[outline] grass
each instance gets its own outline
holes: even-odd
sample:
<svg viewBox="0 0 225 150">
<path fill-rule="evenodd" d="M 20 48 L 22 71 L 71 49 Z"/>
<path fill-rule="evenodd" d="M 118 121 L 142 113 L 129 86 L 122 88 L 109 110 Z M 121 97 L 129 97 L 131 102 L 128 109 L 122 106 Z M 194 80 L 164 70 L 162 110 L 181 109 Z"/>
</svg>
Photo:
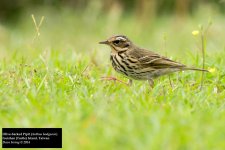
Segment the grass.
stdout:
<svg viewBox="0 0 225 150">
<path fill-rule="evenodd" d="M 140 46 L 151 49 L 185 64 L 198 67 L 202 66 L 200 42 L 198 37 L 194 37 L 191 33 L 200 24 L 207 25 L 208 14 L 200 12 L 193 16 L 182 19 L 170 16 L 158 18 L 152 22 L 148 22 L 144 24 L 132 15 L 124 16 L 120 20 L 118 16 L 99 16 L 91 13 L 88 19 L 87 15 L 81 16 L 67 9 L 59 13 L 45 10 L 35 12 L 37 21 L 44 15 L 45 19 L 40 28 L 40 36 L 32 42 L 36 31 L 32 20 L 30 11 L 25 12 L 19 23 L 15 25 L 1 25 L 0 66 L 0 116 L 1 120 L 0 127 L 63 127 L 63 149 L 166 149 L 170 150 L 179 149 L 212 149 L 221 150 L 225 148 L 225 127 L 225 87 L 224 68 L 225 44 L 224 18 L 219 14 L 213 12 L 213 24 L 208 31 L 207 38 L 205 66 L 217 70 L 212 73 L 205 74 L 203 89 L 199 90 L 201 83 L 201 73 L 191 71 L 176 73 L 171 76 L 172 89 L 167 76 L 157 79 L 154 89 L 150 90 L 146 82 L 137 81 L 130 87 L 117 83 L 100 80 L 102 76 L 115 76 L 126 81 L 126 78 L 118 74 L 113 70 L 109 61 L 109 48 L 98 44 L 98 42 L 114 34 L 121 33 L 126 35 Z"/>
</svg>

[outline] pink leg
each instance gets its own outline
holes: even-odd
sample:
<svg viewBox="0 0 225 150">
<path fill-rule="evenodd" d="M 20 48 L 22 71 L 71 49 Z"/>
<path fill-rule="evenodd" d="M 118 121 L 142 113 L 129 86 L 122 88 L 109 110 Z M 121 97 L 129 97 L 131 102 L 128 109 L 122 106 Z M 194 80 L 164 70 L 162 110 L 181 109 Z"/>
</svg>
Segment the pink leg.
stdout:
<svg viewBox="0 0 225 150">
<path fill-rule="evenodd" d="M 149 79 L 148 81 L 151 88 L 151 90 L 154 86 L 154 82 L 153 79 Z"/>
<path fill-rule="evenodd" d="M 129 83 L 123 82 L 125 81 L 120 80 L 115 77 L 101 77 L 102 80 L 115 81 L 117 81 L 124 84 L 128 86 L 129 84 L 130 86 L 132 82 L 131 81 L 133 80 L 129 80 Z"/>
</svg>

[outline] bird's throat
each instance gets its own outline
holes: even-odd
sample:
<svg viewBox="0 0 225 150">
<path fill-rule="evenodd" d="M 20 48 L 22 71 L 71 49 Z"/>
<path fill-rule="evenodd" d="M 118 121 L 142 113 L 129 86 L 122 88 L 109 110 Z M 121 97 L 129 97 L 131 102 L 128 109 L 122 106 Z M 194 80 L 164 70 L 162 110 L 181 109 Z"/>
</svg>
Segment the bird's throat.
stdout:
<svg viewBox="0 0 225 150">
<path fill-rule="evenodd" d="M 111 48 L 111 52 L 112 54 L 116 54 L 120 52 L 124 52 L 128 50 L 128 48 L 127 47 L 123 48 L 116 48 L 112 46 Z"/>
</svg>

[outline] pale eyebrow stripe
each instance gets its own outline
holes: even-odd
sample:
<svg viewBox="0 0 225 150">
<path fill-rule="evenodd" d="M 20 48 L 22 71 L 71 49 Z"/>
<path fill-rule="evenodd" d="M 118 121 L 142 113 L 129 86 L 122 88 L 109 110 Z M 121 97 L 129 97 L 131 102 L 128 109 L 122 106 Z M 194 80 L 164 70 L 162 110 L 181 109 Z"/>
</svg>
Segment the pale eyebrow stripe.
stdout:
<svg viewBox="0 0 225 150">
<path fill-rule="evenodd" d="M 126 39 L 122 37 L 117 37 L 116 40 L 119 40 L 126 41 Z"/>
</svg>

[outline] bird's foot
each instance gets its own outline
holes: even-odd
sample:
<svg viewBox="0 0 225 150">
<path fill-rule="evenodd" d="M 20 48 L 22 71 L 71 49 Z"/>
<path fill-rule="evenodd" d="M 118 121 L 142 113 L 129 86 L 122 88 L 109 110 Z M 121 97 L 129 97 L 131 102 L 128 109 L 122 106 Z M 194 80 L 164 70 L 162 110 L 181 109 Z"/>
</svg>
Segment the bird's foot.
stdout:
<svg viewBox="0 0 225 150">
<path fill-rule="evenodd" d="M 129 79 L 129 82 L 127 83 L 121 80 L 116 78 L 117 77 L 101 77 L 102 80 L 113 81 L 115 81 L 116 83 L 116 81 L 124 84 L 128 86 L 131 85 L 132 85 L 132 80 Z"/>
</svg>

